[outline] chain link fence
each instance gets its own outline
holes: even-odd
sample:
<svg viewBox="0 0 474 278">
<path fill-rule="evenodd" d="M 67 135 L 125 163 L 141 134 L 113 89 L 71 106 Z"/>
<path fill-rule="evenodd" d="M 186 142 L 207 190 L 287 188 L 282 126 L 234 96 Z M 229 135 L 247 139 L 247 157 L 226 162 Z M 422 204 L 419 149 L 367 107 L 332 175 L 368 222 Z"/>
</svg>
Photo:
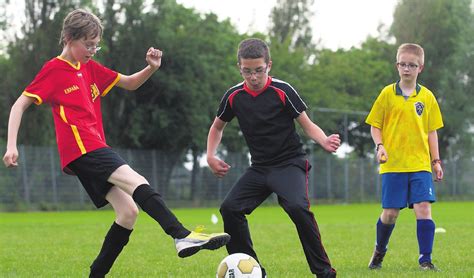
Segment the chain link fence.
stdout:
<svg viewBox="0 0 474 278">
<path fill-rule="evenodd" d="M 59 167 L 59 159 L 56 147 L 20 146 L 19 167 L 12 169 L 0 167 L 0 211 L 83 209 L 93 209 L 93 205 L 76 177 L 64 174 Z M 218 206 L 237 179 L 249 165 L 248 155 L 241 153 L 228 153 L 224 158 L 232 167 L 228 175 L 221 179 L 216 178 L 206 166 L 193 167 L 192 163 L 186 162 L 184 158 L 177 158 L 172 155 L 154 150 L 115 149 L 136 171 L 146 177 L 152 186 L 161 193 L 170 207 Z M 309 178 L 308 193 L 314 203 L 347 203 L 380 202 L 381 180 L 378 171 L 378 164 L 371 158 L 339 158 L 334 155 L 322 153 L 308 155 L 312 167 Z M 474 200 L 474 171 L 474 160 L 470 157 L 443 161 L 445 174 L 444 181 L 436 184 L 438 200 Z M 276 203 L 276 196 L 271 196 L 266 203 Z"/>
</svg>

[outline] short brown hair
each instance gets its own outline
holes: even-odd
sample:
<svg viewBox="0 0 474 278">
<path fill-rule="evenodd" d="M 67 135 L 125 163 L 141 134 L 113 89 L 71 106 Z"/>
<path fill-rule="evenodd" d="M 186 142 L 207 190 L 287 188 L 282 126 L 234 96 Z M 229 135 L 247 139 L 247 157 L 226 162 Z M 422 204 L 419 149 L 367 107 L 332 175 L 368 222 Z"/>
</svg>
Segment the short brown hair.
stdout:
<svg viewBox="0 0 474 278">
<path fill-rule="evenodd" d="M 63 26 L 59 43 L 62 45 L 64 44 L 66 40 L 77 40 L 83 38 L 87 39 L 89 38 L 102 37 L 103 27 L 101 21 L 97 16 L 85 10 L 81 9 L 76 9 L 68 14 L 65 18 L 63 22 Z"/>
<path fill-rule="evenodd" d="M 241 59 L 253 59 L 264 58 L 266 64 L 268 64 L 270 60 L 270 51 L 268 46 L 263 40 L 255 38 L 250 38 L 244 40 L 240 42 L 238 49 L 237 56 L 238 62 L 240 65 Z"/>
<path fill-rule="evenodd" d="M 398 59 L 402 52 L 403 53 L 410 53 L 415 55 L 418 56 L 420 64 L 423 65 L 424 65 L 424 51 L 422 47 L 420 45 L 412 43 L 405 43 L 401 45 L 400 45 L 397 51 L 397 55 L 396 58 L 398 63 Z"/>
</svg>

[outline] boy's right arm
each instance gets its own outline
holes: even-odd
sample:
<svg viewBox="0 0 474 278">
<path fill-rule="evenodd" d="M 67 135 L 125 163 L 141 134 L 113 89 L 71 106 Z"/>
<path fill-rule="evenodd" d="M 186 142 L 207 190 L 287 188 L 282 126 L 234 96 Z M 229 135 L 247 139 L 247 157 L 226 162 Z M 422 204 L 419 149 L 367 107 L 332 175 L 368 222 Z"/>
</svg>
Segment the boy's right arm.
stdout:
<svg viewBox="0 0 474 278">
<path fill-rule="evenodd" d="M 222 177 L 226 175 L 230 168 L 228 164 L 221 160 L 216 156 L 217 149 L 221 141 L 223 133 L 226 124 L 227 123 L 216 117 L 209 131 L 207 143 L 207 161 L 210 168 L 214 175 L 218 177 Z"/>
<path fill-rule="evenodd" d="M 17 141 L 17 137 L 23 113 L 32 103 L 34 103 L 35 99 L 27 96 L 21 95 L 17 100 L 12 107 L 10 114 L 8 125 L 7 149 L 3 159 L 5 166 L 9 168 L 18 166 L 17 160 L 18 158 Z"/>
<path fill-rule="evenodd" d="M 382 132 L 379 128 L 372 126 L 371 127 L 371 134 L 374 142 L 377 147 L 377 152 L 376 157 L 377 155 L 377 161 L 380 163 L 384 163 L 388 160 L 388 156 L 385 149 L 383 145 Z"/>
</svg>

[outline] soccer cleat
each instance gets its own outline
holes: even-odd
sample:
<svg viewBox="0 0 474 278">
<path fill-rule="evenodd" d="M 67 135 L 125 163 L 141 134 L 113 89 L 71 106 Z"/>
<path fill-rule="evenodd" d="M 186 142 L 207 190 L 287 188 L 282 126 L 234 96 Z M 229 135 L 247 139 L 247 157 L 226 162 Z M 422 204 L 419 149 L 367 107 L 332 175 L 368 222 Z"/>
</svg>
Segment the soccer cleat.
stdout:
<svg viewBox="0 0 474 278">
<path fill-rule="evenodd" d="M 382 263 L 386 252 L 380 252 L 375 249 L 371 259 L 368 266 L 371 270 L 375 269 L 379 269 L 382 268 Z"/>
<path fill-rule="evenodd" d="M 430 262 L 424 262 L 419 265 L 420 270 L 427 271 L 434 271 L 436 272 L 440 270 Z"/>
<path fill-rule="evenodd" d="M 180 239 L 175 239 L 175 243 L 178 254 L 179 257 L 183 258 L 188 257 L 193 255 L 202 249 L 214 250 L 219 248 L 227 244 L 230 240 L 230 236 L 226 233 L 214 233 L 210 234 L 200 233 L 192 231 L 187 237 Z"/>
</svg>

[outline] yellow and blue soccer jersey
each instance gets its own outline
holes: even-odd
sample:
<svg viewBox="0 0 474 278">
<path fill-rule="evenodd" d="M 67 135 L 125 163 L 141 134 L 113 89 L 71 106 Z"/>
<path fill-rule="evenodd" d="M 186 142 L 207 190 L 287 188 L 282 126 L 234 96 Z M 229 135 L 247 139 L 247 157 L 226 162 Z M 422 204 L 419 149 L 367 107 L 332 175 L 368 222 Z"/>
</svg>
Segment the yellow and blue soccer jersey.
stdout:
<svg viewBox="0 0 474 278">
<path fill-rule="evenodd" d="M 441 113 L 436 99 L 431 91 L 425 87 L 417 84 L 415 92 L 408 97 L 404 97 L 398 83 L 398 82 L 387 86 L 383 89 L 374 104 L 365 122 L 374 127 L 381 129 L 383 143 L 388 155 L 388 161 L 380 166 L 380 174 L 391 172 L 410 172 L 427 171 L 431 172 L 431 163 L 428 139 L 428 133 L 443 127 L 443 123 Z"/>
</svg>

